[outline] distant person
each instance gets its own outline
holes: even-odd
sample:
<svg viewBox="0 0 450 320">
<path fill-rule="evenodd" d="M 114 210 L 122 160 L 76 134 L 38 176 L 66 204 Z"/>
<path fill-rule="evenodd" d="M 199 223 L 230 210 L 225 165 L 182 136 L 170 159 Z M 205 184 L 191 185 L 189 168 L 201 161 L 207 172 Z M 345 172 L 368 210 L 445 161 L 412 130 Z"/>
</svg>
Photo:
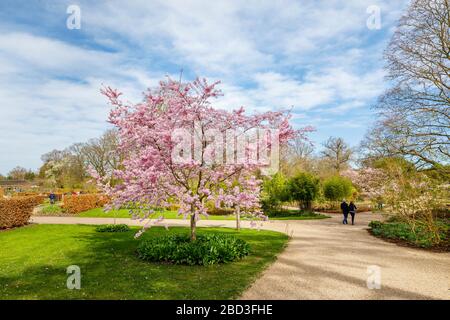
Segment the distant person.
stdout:
<svg viewBox="0 0 450 320">
<path fill-rule="evenodd" d="M 56 196 L 52 191 L 49 196 L 50 204 L 55 204 L 56 200 Z"/>
<path fill-rule="evenodd" d="M 347 218 L 348 216 L 349 210 L 349 206 L 346 202 L 344 199 L 340 206 L 344 217 L 343 222 L 343 224 L 348 224 Z"/>
<path fill-rule="evenodd" d="M 380 209 L 380 211 L 383 210 L 383 204 L 380 200 L 377 205 L 379 211 Z"/>
<path fill-rule="evenodd" d="M 357 207 L 356 206 L 352 201 L 351 201 L 349 205 L 349 212 L 351 216 L 352 221 L 352 225 L 354 225 L 354 220 L 356 212 Z"/>
</svg>

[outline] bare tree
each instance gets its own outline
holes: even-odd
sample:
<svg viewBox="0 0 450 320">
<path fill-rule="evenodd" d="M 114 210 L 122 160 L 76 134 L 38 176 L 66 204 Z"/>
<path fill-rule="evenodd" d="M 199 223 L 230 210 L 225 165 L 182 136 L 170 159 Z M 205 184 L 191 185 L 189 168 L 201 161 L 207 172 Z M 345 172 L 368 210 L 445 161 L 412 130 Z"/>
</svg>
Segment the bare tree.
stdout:
<svg viewBox="0 0 450 320">
<path fill-rule="evenodd" d="M 385 57 L 387 61 L 388 79 L 394 84 L 379 100 L 376 106 L 380 117 L 375 128 L 365 141 L 366 149 L 370 151 L 375 148 L 375 153 L 369 152 L 373 157 L 378 152 L 389 155 L 401 155 L 413 161 L 419 166 L 426 166 L 446 170 L 444 165 L 449 163 L 450 159 L 450 11 L 449 0 L 414 0 L 400 22 L 385 53 Z"/>
<path fill-rule="evenodd" d="M 313 145 L 308 141 L 306 141 L 302 138 L 298 137 L 291 141 L 289 145 L 290 155 L 295 158 L 306 159 L 304 158 L 309 158 L 312 154 L 314 150 L 314 149 Z"/>
<path fill-rule="evenodd" d="M 83 145 L 80 151 L 87 166 L 92 166 L 100 176 L 105 176 L 113 170 L 117 169 L 121 162 L 121 159 L 117 151 L 118 143 L 118 139 L 117 132 L 113 130 L 109 130 L 99 138 L 92 139 L 87 143 Z"/>
<path fill-rule="evenodd" d="M 307 141 L 300 137 L 298 137 L 290 141 L 288 145 L 282 147 L 280 154 L 280 167 L 282 171 L 285 175 L 289 177 L 294 175 L 300 171 L 311 171 L 313 163 L 313 159 L 312 155 L 314 150 L 314 146 L 311 142 Z"/>
<path fill-rule="evenodd" d="M 104 133 L 100 138 L 92 139 L 86 143 L 76 143 L 63 150 L 54 150 L 41 156 L 43 164 L 40 169 L 39 177 L 48 179 L 53 185 L 61 187 L 72 187 L 81 185 L 89 175 L 86 169 L 91 166 L 100 174 L 105 175 L 118 168 L 121 162 L 121 159 L 117 152 L 118 142 L 118 137 L 116 131 L 111 130 Z"/>
<path fill-rule="evenodd" d="M 27 169 L 24 168 L 19 166 L 17 166 L 11 170 L 8 174 L 8 178 L 14 180 L 24 180 L 27 173 Z"/>
<path fill-rule="evenodd" d="M 334 169 L 339 172 L 347 166 L 350 160 L 352 153 L 351 149 L 345 142 L 342 138 L 331 137 L 323 144 L 324 148 L 321 152 L 324 158 L 329 161 Z"/>
</svg>

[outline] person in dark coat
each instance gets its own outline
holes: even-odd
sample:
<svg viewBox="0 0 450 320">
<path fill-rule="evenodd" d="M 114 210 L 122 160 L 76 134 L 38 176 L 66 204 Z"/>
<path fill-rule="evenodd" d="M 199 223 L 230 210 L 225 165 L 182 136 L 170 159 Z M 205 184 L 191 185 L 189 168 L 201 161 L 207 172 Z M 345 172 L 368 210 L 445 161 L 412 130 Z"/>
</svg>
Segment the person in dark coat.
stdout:
<svg viewBox="0 0 450 320">
<path fill-rule="evenodd" d="M 52 191 L 49 196 L 50 204 L 54 204 L 56 201 L 56 196 Z"/>
<path fill-rule="evenodd" d="M 354 220 L 356 212 L 357 207 L 356 206 L 353 202 L 350 202 L 348 209 L 352 219 L 352 225 L 354 225 Z"/>
<path fill-rule="evenodd" d="M 349 207 L 345 200 L 344 199 L 340 206 L 344 217 L 343 222 L 343 224 L 348 224 L 347 219 L 349 211 Z"/>
</svg>

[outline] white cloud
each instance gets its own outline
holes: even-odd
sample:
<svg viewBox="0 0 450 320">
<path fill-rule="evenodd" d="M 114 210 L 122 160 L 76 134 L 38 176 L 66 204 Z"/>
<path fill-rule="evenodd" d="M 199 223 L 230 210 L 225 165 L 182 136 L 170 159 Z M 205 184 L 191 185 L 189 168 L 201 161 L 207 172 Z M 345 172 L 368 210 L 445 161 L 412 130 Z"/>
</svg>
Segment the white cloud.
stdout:
<svg viewBox="0 0 450 320">
<path fill-rule="evenodd" d="M 225 95 L 220 101 L 220 106 L 230 109 L 245 105 L 252 109 L 263 110 L 286 109 L 293 107 L 294 112 L 317 109 L 321 111 L 330 104 L 339 101 L 341 106 L 328 109 L 332 112 L 343 111 L 362 106 L 364 102 L 374 98 L 380 94 L 383 88 L 382 80 L 384 75 L 383 70 L 376 70 L 367 74 L 360 75 L 338 68 L 331 68 L 324 70 L 320 70 L 316 73 L 308 73 L 303 80 L 297 80 L 290 76 L 274 72 L 260 73 L 255 74 L 254 79 L 256 87 L 251 89 L 242 87 L 228 86 L 224 87 Z"/>
<path fill-rule="evenodd" d="M 79 74 L 83 71 L 85 73 L 100 68 L 105 65 L 110 65 L 118 61 L 117 55 L 109 53 L 98 51 L 83 49 L 73 45 L 69 45 L 61 41 L 42 37 L 37 37 L 27 33 L 12 32 L 10 33 L 0 34 L 0 53 L 3 58 L 8 60 L 7 66 L 15 65 L 19 67 L 31 66 L 30 72 L 38 70 L 48 72 L 71 73 Z"/>
<path fill-rule="evenodd" d="M 0 23 L 0 40 L 0 127 L 11 135 L 0 137 L 0 149 L 12 151 L 0 157 L 0 172 L 4 173 L 18 163 L 27 167 L 38 167 L 40 154 L 98 135 L 106 126 L 107 105 L 99 90 L 102 84 L 119 88 L 132 103 L 139 100 L 146 87 L 155 85 L 165 74 L 184 69 L 186 77 L 205 76 L 212 80 L 223 79 L 221 87 L 225 95 L 215 103 L 216 107 L 231 109 L 243 106 L 252 111 L 260 111 L 293 108 L 295 124 L 314 124 L 326 134 L 341 114 L 366 113 L 368 105 L 383 90 L 381 53 L 395 21 L 408 1 L 296 1 L 292 0 L 276 1 L 200 1 L 145 0 L 94 2 L 81 0 L 82 18 L 82 29 L 73 33 L 51 30 L 45 33 L 45 27 L 57 25 L 49 20 L 60 20 L 65 11 L 61 10 L 62 4 L 41 3 L 40 17 L 45 17 L 49 23 L 41 26 L 42 35 L 33 27 L 35 22 L 30 11 L 30 25 L 26 27 L 25 14 L 21 15 L 20 26 L 13 16 Z M 367 6 L 378 3 L 382 11 L 382 31 L 371 31 L 366 28 Z M 72 41 L 75 34 L 87 42 Z M 6 29 L 16 24 L 18 30 Z M 96 44 L 111 50 L 102 51 Z"/>
<path fill-rule="evenodd" d="M 101 85 L 110 85 L 123 91 L 128 100 L 136 102 L 142 98 L 141 94 L 147 86 L 157 84 L 157 78 L 152 78 L 142 70 L 122 66 L 120 56 L 99 51 L 84 49 L 56 40 L 24 33 L 11 33 L 0 35 L 0 105 L 0 126 L 5 134 L 0 136 L 0 150 L 9 150 L 0 157 L 0 172 L 5 173 L 15 165 L 36 168 L 40 163 L 40 155 L 54 148 L 64 148 L 75 142 L 85 141 L 101 134 L 108 125 L 106 121 L 109 109 L 106 98 L 100 94 Z"/>
</svg>

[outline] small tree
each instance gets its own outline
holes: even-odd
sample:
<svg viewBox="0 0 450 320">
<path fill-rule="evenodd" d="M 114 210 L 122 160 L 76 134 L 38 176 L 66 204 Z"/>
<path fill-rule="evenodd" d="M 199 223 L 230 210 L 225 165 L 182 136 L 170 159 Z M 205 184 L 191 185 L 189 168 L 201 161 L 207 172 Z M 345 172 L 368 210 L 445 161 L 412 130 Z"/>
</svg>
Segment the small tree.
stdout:
<svg viewBox="0 0 450 320">
<path fill-rule="evenodd" d="M 119 149 L 124 157 L 122 166 L 113 172 L 118 183 L 113 187 L 103 183 L 112 179 L 93 173 L 113 200 L 111 208 L 128 207 L 134 216 L 146 219 L 158 208 L 165 208 L 171 205 L 171 200 L 175 199 L 180 205 L 179 214 L 190 218 L 191 239 L 196 240 L 196 224 L 201 215 L 207 216 L 206 200 L 227 181 L 233 180 L 240 175 L 246 175 L 260 167 L 261 163 L 247 156 L 255 150 L 249 144 L 241 156 L 233 150 L 229 152 L 226 140 L 231 132 L 231 141 L 238 139 L 232 132 L 249 132 L 254 129 L 277 130 L 277 140 L 282 146 L 289 139 L 302 132 L 293 130 L 289 123 L 287 114 L 283 112 L 270 112 L 254 115 L 246 115 L 243 108 L 232 112 L 213 108 L 211 99 L 221 94 L 216 87 L 217 83 L 208 84 L 206 80 L 198 79 L 190 83 L 180 83 L 169 79 L 154 90 L 149 90 L 142 103 L 133 106 L 123 103 L 120 99 L 121 93 L 108 87 L 103 92 L 109 99 L 114 108 L 110 114 L 110 122 L 117 127 L 119 135 Z M 265 139 L 263 145 L 268 146 Z"/>
<path fill-rule="evenodd" d="M 318 195 L 319 191 L 319 179 L 312 175 L 307 173 L 300 173 L 295 176 L 289 180 L 288 185 L 288 195 L 290 200 L 297 201 L 299 205 L 299 210 L 312 210 L 312 201 L 315 200 Z"/>
<path fill-rule="evenodd" d="M 263 189 L 262 206 L 265 211 L 275 210 L 279 209 L 282 203 L 283 202 L 288 200 L 287 180 L 282 172 L 278 172 L 271 177 L 265 179 L 263 185 Z"/>
<path fill-rule="evenodd" d="M 425 230 L 424 236 L 431 242 L 436 244 L 442 241 L 442 236 L 446 231 L 445 224 L 438 223 L 435 211 L 445 208 L 448 197 L 448 187 L 440 182 L 432 179 L 422 172 L 418 171 L 408 163 L 397 159 L 386 159 L 383 163 L 382 170 L 385 177 L 382 182 L 382 196 L 386 203 L 386 213 L 406 223 L 410 226 L 413 233 L 417 235 Z"/>
<path fill-rule="evenodd" d="M 351 180 L 353 186 L 355 186 L 362 196 L 369 198 L 372 202 L 376 203 L 379 210 L 381 210 L 384 202 L 384 194 L 385 184 L 388 179 L 388 177 L 382 169 L 378 168 L 373 168 L 370 167 L 366 168 L 362 168 L 358 170 L 350 169 L 343 172 L 342 175 L 347 178 Z"/>
<path fill-rule="evenodd" d="M 352 183 L 349 179 L 344 177 L 338 176 L 334 176 L 324 181 L 323 186 L 323 192 L 324 196 L 327 200 L 336 202 L 351 196 L 353 188 Z"/>
<path fill-rule="evenodd" d="M 236 221 L 236 229 L 240 231 L 241 225 L 241 213 L 250 214 L 256 217 L 266 220 L 267 218 L 261 210 L 260 201 L 260 186 L 262 181 L 258 180 L 253 176 L 246 177 L 240 176 L 234 183 L 231 181 L 226 181 L 226 188 L 220 188 L 216 200 L 216 207 L 221 207 L 222 204 L 229 208 L 233 208 L 235 213 Z"/>
</svg>

